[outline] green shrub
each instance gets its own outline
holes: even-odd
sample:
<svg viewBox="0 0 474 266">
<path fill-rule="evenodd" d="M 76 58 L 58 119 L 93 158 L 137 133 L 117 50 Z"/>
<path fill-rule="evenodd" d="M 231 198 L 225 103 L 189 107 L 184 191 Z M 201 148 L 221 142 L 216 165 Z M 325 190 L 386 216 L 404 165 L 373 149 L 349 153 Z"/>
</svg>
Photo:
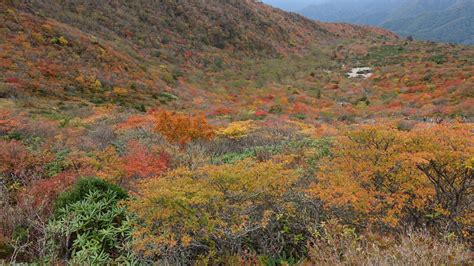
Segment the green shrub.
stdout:
<svg viewBox="0 0 474 266">
<path fill-rule="evenodd" d="M 7 140 L 21 140 L 23 137 L 21 133 L 17 132 L 11 132 L 7 134 L 4 138 Z"/>
<path fill-rule="evenodd" d="M 68 45 L 68 41 L 62 36 L 58 37 L 55 37 L 51 39 L 51 43 L 54 44 L 62 46 L 64 46 Z"/>
<path fill-rule="evenodd" d="M 143 113 L 146 113 L 147 110 L 144 104 L 138 104 L 140 105 L 135 105 L 134 108 L 139 111 Z"/>
<path fill-rule="evenodd" d="M 158 94 L 158 97 L 157 97 L 162 104 L 165 104 L 169 102 L 174 101 L 179 99 L 176 95 L 166 92 L 162 92 Z"/>
<path fill-rule="evenodd" d="M 357 104 L 362 103 L 363 103 L 367 106 L 370 105 L 370 101 L 367 96 L 365 96 L 361 97 L 358 101 Z"/>
<path fill-rule="evenodd" d="M 156 49 L 154 49 L 151 53 L 151 55 L 158 58 L 161 57 L 162 52 L 160 50 Z"/>
<path fill-rule="evenodd" d="M 14 251 L 14 249 L 9 242 L 10 242 L 10 239 L 6 239 L 5 237 L 0 236 L 0 264 L 2 260 L 10 257 Z"/>
<path fill-rule="evenodd" d="M 276 114 L 282 114 L 283 112 L 283 107 L 280 105 L 275 105 L 271 107 L 269 111 L 269 113 Z"/>
<path fill-rule="evenodd" d="M 306 115 L 301 113 L 300 113 L 293 115 L 293 117 L 300 120 L 304 120 L 306 119 Z"/>
<path fill-rule="evenodd" d="M 175 80 L 177 80 L 179 78 L 184 76 L 184 74 L 182 70 L 178 68 L 174 68 L 172 72 L 172 75 Z"/>
<path fill-rule="evenodd" d="M 215 58 L 214 61 L 213 67 L 212 67 L 214 71 L 217 71 L 222 69 L 223 67 L 223 63 L 224 63 L 222 59 L 220 58 Z"/>
<path fill-rule="evenodd" d="M 83 200 L 91 191 L 98 191 L 104 193 L 111 191 L 113 192 L 117 201 L 128 198 L 127 193 L 123 189 L 116 185 L 107 182 L 97 178 L 84 178 L 80 179 L 70 191 L 60 194 L 56 201 L 54 209 L 57 215 L 61 210 L 70 205 Z"/>
<path fill-rule="evenodd" d="M 58 174 L 64 170 L 67 165 L 66 164 L 65 160 L 69 153 L 69 150 L 65 149 L 66 150 L 60 150 L 56 155 L 56 160 L 45 165 L 45 169 L 49 177 L 52 177 Z"/>
<path fill-rule="evenodd" d="M 133 264 L 137 262 L 130 248 L 132 237 L 132 220 L 125 207 L 118 204 L 120 200 L 127 198 L 127 194 L 120 188 L 116 186 L 95 178 L 87 178 L 79 181 L 71 191 L 63 193 L 56 204 L 55 215 L 47 224 L 46 231 L 48 262 L 54 263 L 61 259 L 73 264 L 87 264 L 91 265 L 104 264 Z"/>
<path fill-rule="evenodd" d="M 432 57 L 431 56 L 430 61 L 437 63 L 435 64 L 443 64 L 448 61 L 447 60 L 445 56 L 443 55 L 436 55 Z"/>
<path fill-rule="evenodd" d="M 90 101 L 93 103 L 98 105 L 106 103 L 106 100 L 102 98 L 92 98 Z"/>
<path fill-rule="evenodd" d="M 173 76 L 170 72 L 169 72 L 166 71 L 161 74 L 161 79 L 169 85 L 174 85 L 176 81 L 175 80 Z"/>
<path fill-rule="evenodd" d="M 253 158 L 256 156 L 255 151 L 256 150 L 247 149 L 249 150 L 246 150 L 242 153 L 235 153 L 235 152 L 224 154 L 224 155 L 220 157 L 215 159 L 217 163 L 218 162 L 222 162 L 227 164 L 229 163 L 233 163 L 249 158 Z"/>
</svg>

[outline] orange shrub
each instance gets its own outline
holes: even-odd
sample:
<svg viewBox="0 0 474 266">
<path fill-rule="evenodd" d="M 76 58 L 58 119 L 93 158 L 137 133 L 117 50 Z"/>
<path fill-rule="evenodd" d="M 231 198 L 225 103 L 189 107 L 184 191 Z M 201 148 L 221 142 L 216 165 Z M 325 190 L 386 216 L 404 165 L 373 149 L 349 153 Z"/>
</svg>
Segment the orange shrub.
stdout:
<svg viewBox="0 0 474 266">
<path fill-rule="evenodd" d="M 156 130 L 161 134 L 169 141 L 183 145 L 194 140 L 210 140 L 215 134 L 213 126 L 209 125 L 206 119 L 203 115 L 190 116 L 183 114 L 163 110 L 155 113 L 156 121 Z"/>
<path fill-rule="evenodd" d="M 469 205 L 472 198 L 473 167 L 474 139 L 468 127 L 457 125 L 419 128 L 408 132 L 385 126 L 364 126 L 357 130 L 350 131 L 338 140 L 332 156 L 321 163 L 321 170 L 314 183 L 306 192 L 323 200 L 328 208 L 349 208 L 359 214 L 359 223 L 374 223 L 395 226 L 405 223 L 421 225 L 426 224 L 439 224 L 448 230 L 466 233 L 465 229 L 472 223 L 472 216 Z"/>
</svg>

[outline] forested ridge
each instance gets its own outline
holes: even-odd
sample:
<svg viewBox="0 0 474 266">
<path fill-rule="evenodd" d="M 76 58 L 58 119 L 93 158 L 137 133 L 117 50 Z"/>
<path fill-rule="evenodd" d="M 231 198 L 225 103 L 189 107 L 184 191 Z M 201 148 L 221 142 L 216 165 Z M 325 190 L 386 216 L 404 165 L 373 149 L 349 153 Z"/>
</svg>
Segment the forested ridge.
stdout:
<svg viewBox="0 0 474 266">
<path fill-rule="evenodd" d="M 309 18 L 329 22 L 344 22 L 353 23 L 361 25 L 371 25 L 385 28 L 395 32 L 403 36 L 412 36 L 418 39 L 463 44 L 474 44 L 473 34 L 474 36 L 474 3 L 470 0 L 362 0 L 355 1 L 353 0 L 331 0 L 333 1 L 322 0 L 318 1 L 314 0 L 299 4 L 297 8 L 291 10 Z M 264 2 L 286 9 L 289 2 L 285 3 L 274 0 L 265 0 Z"/>
</svg>

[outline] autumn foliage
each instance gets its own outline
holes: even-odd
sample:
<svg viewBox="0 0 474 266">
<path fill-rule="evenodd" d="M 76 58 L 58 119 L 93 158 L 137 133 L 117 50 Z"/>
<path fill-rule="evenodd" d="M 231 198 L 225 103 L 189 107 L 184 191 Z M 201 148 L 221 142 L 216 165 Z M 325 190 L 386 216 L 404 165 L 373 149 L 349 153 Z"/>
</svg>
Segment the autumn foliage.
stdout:
<svg viewBox="0 0 474 266">
<path fill-rule="evenodd" d="M 208 140 L 214 136 L 214 128 L 210 125 L 208 123 L 206 119 L 203 115 L 190 116 L 183 114 L 163 110 L 154 114 L 156 121 L 156 131 L 163 135 L 168 140 L 171 142 L 177 143 L 182 145 L 195 140 Z"/>
<path fill-rule="evenodd" d="M 359 214 L 358 223 L 377 223 L 394 227 L 401 224 L 424 224 L 441 223 L 452 230 L 461 230 L 468 235 L 467 227 L 472 221 L 470 206 L 473 177 L 472 159 L 474 144 L 471 129 L 460 125 L 417 128 L 409 132 L 403 131 L 387 126 L 367 126 L 348 132 L 337 140 L 332 156 L 321 162 L 321 172 L 316 175 L 316 181 L 306 192 L 322 199 L 328 207 L 351 208 Z"/>
<path fill-rule="evenodd" d="M 157 177 L 161 175 L 167 169 L 169 161 L 169 156 L 164 152 L 160 152 L 156 150 L 150 150 L 142 144 L 136 141 L 132 141 L 128 143 L 128 147 L 127 154 L 120 158 L 120 168 L 123 169 L 125 176 L 127 180 L 131 180 L 139 178 L 144 178 Z"/>
<path fill-rule="evenodd" d="M 148 258 L 159 258 L 166 257 L 180 261 L 182 255 L 187 254 L 188 258 L 196 258 L 200 257 L 212 259 L 219 254 L 224 254 L 228 251 L 245 248 L 245 241 L 254 241 L 255 245 L 260 240 L 250 237 L 258 232 L 263 232 L 270 225 L 271 221 L 283 213 L 295 211 L 290 203 L 285 204 L 284 197 L 298 177 L 295 171 L 285 169 L 284 165 L 271 162 L 257 163 L 250 160 L 245 160 L 234 165 L 208 166 L 192 171 L 181 168 L 171 172 L 162 178 L 148 181 L 140 185 L 140 192 L 137 199 L 129 202 L 129 208 L 139 217 L 139 221 L 136 237 L 137 241 L 135 247 L 136 251 Z"/>
<path fill-rule="evenodd" d="M 0 173 L 2 177 L 2 183 L 9 185 L 29 184 L 29 182 L 43 178 L 45 169 L 44 170 L 44 165 L 47 161 L 47 156 L 43 156 L 42 154 L 32 154 L 21 142 L 14 140 L 10 141 L 0 140 Z"/>
</svg>

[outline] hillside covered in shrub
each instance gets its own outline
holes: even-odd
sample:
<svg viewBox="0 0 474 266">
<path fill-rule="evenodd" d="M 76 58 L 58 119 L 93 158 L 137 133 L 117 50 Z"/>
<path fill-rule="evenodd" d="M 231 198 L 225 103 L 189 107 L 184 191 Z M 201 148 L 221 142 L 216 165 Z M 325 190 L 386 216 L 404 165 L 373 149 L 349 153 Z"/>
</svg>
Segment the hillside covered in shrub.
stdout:
<svg viewBox="0 0 474 266">
<path fill-rule="evenodd" d="M 472 263 L 474 172 L 474 47 L 405 40 L 388 31 L 369 27 L 315 22 L 250 0 L 56 1 L 10 0 L 0 4 L 0 263 L 79 264 L 105 264 L 316 265 L 378 264 L 466 265 Z"/>
</svg>

